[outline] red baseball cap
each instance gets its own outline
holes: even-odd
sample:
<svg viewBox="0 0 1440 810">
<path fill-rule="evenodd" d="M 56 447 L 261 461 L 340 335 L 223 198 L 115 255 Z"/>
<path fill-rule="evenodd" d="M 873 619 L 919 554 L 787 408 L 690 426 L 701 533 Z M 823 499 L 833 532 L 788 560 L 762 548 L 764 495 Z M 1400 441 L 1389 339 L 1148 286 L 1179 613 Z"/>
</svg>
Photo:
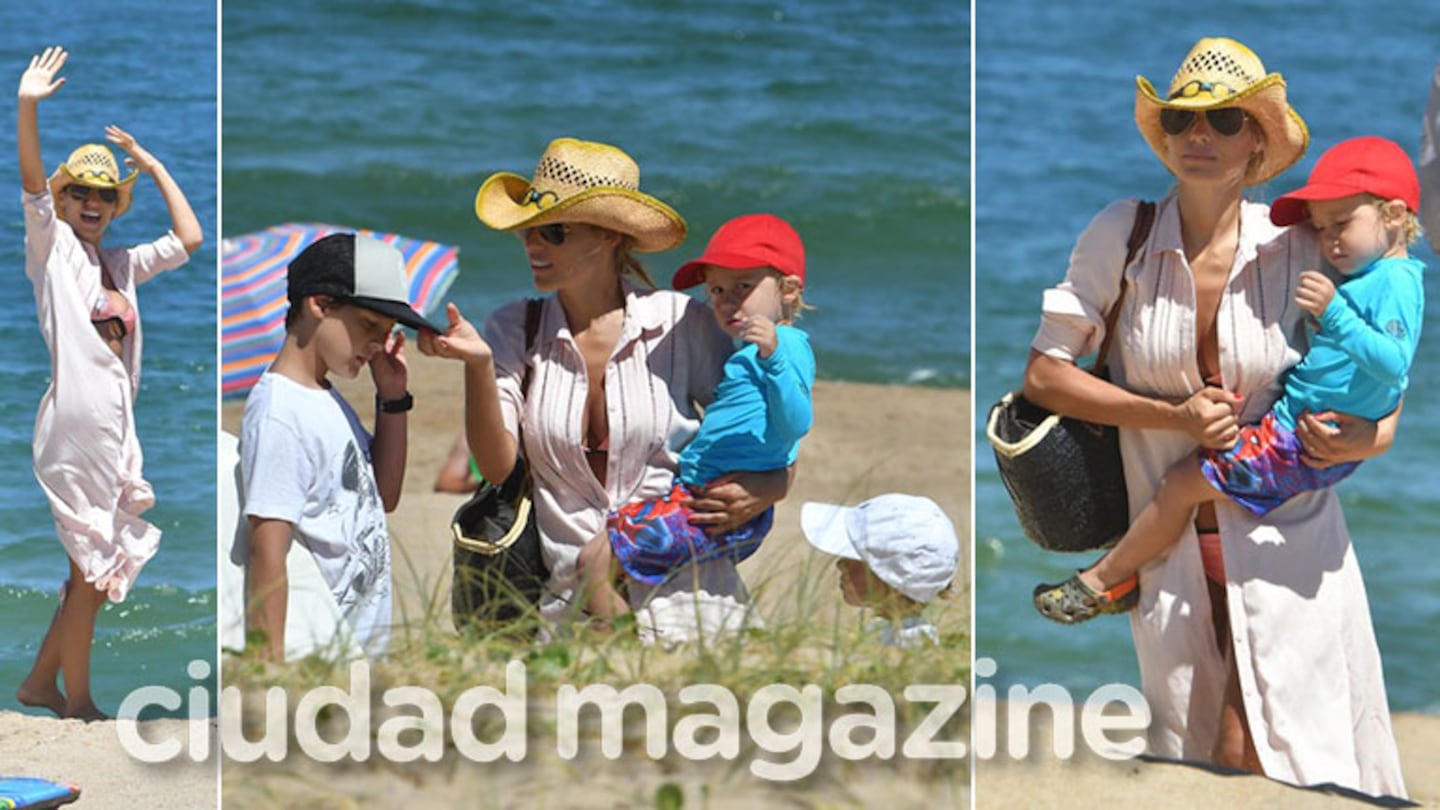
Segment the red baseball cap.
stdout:
<svg viewBox="0 0 1440 810">
<path fill-rule="evenodd" d="M 704 282 L 704 267 L 708 265 L 737 270 L 771 266 L 783 275 L 796 277 L 803 283 L 805 276 L 805 261 L 803 244 L 797 232 L 785 220 L 770 214 L 746 214 L 727 221 L 712 236 L 703 255 L 681 266 L 672 277 L 672 288 L 679 290 L 695 286 Z"/>
<path fill-rule="evenodd" d="M 1318 160 L 1310 175 L 1306 185 L 1275 200 L 1269 211 L 1273 224 L 1284 226 L 1304 221 L 1308 218 L 1305 203 L 1311 200 L 1332 200 L 1367 193 L 1386 199 L 1401 199 L 1412 213 L 1419 210 L 1419 181 L 1413 164 L 1403 148 L 1389 139 L 1373 136 L 1365 136 L 1344 141 L 1327 150 Z"/>
</svg>

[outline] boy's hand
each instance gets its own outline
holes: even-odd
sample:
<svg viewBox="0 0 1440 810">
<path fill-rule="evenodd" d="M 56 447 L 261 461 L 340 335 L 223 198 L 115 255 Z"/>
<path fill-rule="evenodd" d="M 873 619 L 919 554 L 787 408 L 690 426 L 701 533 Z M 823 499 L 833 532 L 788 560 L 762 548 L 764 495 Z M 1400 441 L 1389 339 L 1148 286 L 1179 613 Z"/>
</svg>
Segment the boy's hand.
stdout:
<svg viewBox="0 0 1440 810">
<path fill-rule="evenodd" d="M 106 138 L 128 154 L 125 160 L 127 166 L 150 176 L 160 165 L 159 161 L 145 149 L 139 146 L 134 137 L 117 126 L 110 125 L 106 127 Z"/>
<path fill-rule="evenodd" d="M 1335 286 L 1327 277 L 1317 271 L 1306 271 L 1301 273 L 1299 286 L 1296 295 L 1296 304 L 1310 314 L 1317 318 L 1321 317 L 1335 295 Z"/>
<path fill-rule="evenodd" d="M 403 332 L 396 331 L 391 333 L 382 351 L 376 352 L 368 362 L 377 394 L 381 399 L 388 400 L 398 399 L 404 396 L 408 389 L 408 366 L 403 349 L 405 337 Z"/>
<path fill-rule="evenodd" d="M 775 325 L 772 321 L 762 315 L 751 315 L 746 318 L 746 322 L 740 334 L 741 339 L 758 347 L 759 355 L 762 359 L 768 359 L 776 349 L 778 340 Z"/>
<path fill-rule="evenodd" d="M 438 335 L 423 330 L 420 335 L 420 350 L 427 355 L 461 360 L 469 365 L 490 360 L 493 356 L 491 348 L 471 323 L 462 317 L 456 305 L 449 303 L 446 307 L 448 327 L 445 333 Z"/>
<path fill-rule="evenodd" d="M 32 57 L 29 67 L 22 75 L 18 92 L 19 101 L 37 101 L 47 98 L 66 82 L 66 78 L 56 78 L 55 74 L 61 69 L 67 60 L 68 54 L 64 49 L 58 46 L 53 46 L 45 49 L 42 54 Z"/>
</svg>

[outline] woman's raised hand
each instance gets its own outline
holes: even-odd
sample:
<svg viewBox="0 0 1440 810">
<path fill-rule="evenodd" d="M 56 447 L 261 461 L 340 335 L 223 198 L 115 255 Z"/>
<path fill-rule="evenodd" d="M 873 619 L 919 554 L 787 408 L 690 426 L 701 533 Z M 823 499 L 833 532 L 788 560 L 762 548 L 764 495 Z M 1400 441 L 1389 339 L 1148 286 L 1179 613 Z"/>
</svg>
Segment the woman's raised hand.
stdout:
<svg viewBox="0 0 1440 810">
<path fill-rule="evenodd" d="M 1178 406 L 1178 414 L 1185 432 L 1204 448 L 1223 450 L 1228 449 L 1234 445 L 1239 435 L 1239 424 L 1236 416 L 1241 400 L 1238 395 L 1217 387 L 1206 386 Z"/>
<path fill-rule="evenodd" d="M 117 126 L 110 125 L 106 127 L 106 138 L 128 154 L 125 160 L 126 165 L 144 174 L 151 175 L 161 163 L 146 150 L 139 145 L 134 137 Z"/>
<path fill-rule="evenodd" d="M 67 61 L 68 53 L 57 45 L 45 49 L 43 53 L 32 58 L 29 66 L 22 75 L 17 96 L 22 101 L 37 101 L 47 98 L 66 82 L 65 78 L 55 76 Z"/>
<path fill-rule="evenodd" d="M 449 326 L 444 333 L 438 335 L 423 329 L 420 334 L 420 349 L 423 354 L 461 360 L 467 364 L 483 362 L 492 358 L 491 348 L 471 323 L 462 316 L 455 304 L 450 303 L 445 307 Z"/>
</svg>

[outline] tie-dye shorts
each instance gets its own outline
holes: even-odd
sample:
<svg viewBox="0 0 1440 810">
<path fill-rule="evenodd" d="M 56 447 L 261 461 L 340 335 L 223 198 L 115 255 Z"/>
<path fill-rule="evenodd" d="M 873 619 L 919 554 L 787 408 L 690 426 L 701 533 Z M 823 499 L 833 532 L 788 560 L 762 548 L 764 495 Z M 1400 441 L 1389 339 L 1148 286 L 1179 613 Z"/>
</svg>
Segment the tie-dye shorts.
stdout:
<svg viewBox="0 0 1440 810">
<path fill-rule="evenodd" d="M 690 523 L 691 511 L 687 503 L 695 496 L 686 485 L 677 481 L 666 496 L 627 504 L 607 517 L 607 528 L 613 554 L 627 574 L 639 581 L 654 584 L 664 581 L 673 571 L 686 564 L 728 557 L 738 562 L 753 554 L 773 526 L 773 507 L 733 530 L 714 536 L 708 535 L 702 527 Z"/>
<path fill-rule="evenodd" d="M 1276 419 L 1273 412 L 1265 415 L 1259 424 L 1242 426 L 1237 444 L 1228 451 L 1201 450 L 1200 457 L 1203 474 L 1214 486 L 1228 497 L 1258 516 L 1263 516 L 1298 494 L 1330 487 L 1348 476 L 1359 466 L 1359 461 L 1319 469 L 1310 467 L 1303 462 L 1304 452 L 1297 437 Z"/>
</svg>

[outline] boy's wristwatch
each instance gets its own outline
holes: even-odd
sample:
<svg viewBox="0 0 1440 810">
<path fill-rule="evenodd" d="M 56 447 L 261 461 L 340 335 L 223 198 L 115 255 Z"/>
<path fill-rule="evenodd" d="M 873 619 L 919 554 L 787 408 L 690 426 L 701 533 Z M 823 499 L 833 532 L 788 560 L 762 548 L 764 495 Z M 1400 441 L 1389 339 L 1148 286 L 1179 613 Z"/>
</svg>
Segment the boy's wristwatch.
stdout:
<svg viewBox="0 0 1440 810">
<path fill-rule="evenodd" d="M 375 407 L 377 412 L 390 414 L 403 413 L 412 409 L 414 402 L 412 394 L 407 391 L 401 398 L 387 400 L 383 399 L 377 392 L 375 402 Z"/>
</svg>

